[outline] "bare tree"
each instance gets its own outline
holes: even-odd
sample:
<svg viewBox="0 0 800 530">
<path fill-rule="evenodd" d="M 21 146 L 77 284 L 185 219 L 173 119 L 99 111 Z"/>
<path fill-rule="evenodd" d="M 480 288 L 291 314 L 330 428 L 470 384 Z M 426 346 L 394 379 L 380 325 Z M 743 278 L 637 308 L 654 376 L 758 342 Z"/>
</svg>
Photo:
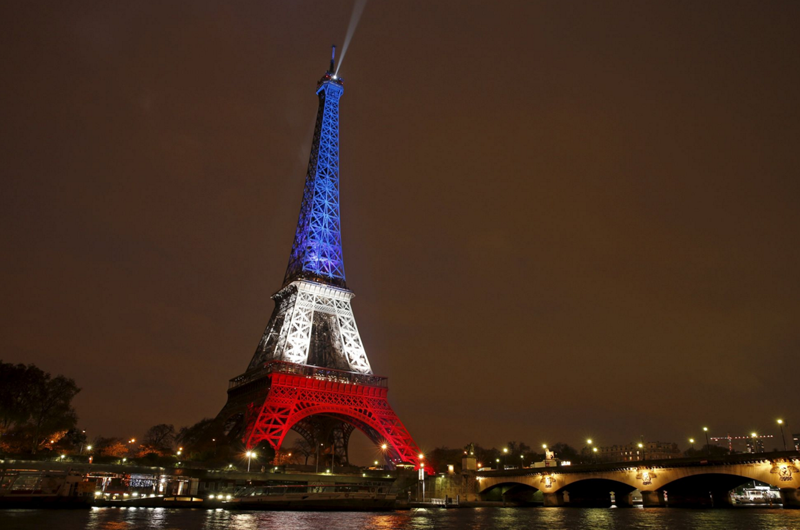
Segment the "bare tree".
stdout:
<svg viewBox="0 0 800 530">
<path fill-rule="evenodd" d="M 143 443 L 163 453 L 170 453 L 173 449 L 175 439 L 176 431 L 174 426 L 170 424 L 159 424 L 149 428 L 143 439 Z"/>
<path fill-rule="evenodd" d="M 301 438 L 296 439 L 292 447 L 293 453 L 298 454 L 304 457 L 304 465 L 308 465 L 308 461 L 310 457 L 316 455 L 316 445 L 309 443 L 305 438 L 299 437 Z"/>
</svg>

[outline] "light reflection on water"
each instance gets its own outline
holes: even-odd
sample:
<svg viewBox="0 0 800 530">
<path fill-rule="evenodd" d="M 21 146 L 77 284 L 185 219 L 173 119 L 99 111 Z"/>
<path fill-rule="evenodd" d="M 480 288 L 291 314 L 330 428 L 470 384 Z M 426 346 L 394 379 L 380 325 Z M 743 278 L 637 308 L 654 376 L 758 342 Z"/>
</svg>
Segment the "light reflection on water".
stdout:
<svg viewBox="0 0 800 530">
<path fill-rule="evenodd" d="M 2 530 L 56 529 L 63 530 L 263 530 L 271 529 L 324 530 L 408 529 L 413 530 L 459 530 L 498 529 L 569 530 L 587 528 L 602 530 L 644 530 L 672 528 L 724 530 L 800 530 L 800 510 L 729 509 L 725 510 L 694 510 L 671 508 L 638 509 L 568 508 L 497 508 L 416 510 L 377 513 L 341 512 L 231 512 L 223 510 L 144 508 L 97 508 L 90 510 L 0 510 L 0 526 Z"/>
</svg>

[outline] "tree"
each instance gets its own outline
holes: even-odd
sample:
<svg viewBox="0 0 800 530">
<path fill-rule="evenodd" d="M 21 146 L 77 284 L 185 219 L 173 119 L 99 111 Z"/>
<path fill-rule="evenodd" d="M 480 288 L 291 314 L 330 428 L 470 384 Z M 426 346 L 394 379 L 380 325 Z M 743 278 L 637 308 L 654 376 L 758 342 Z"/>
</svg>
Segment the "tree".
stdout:
<svg viewBox="0 0 800 530">
<path fill-rule="evenodd" d="M 4 363 L 0 360 L 0 435 L 15 427 L 19 427 L 25 424 L 31 416 L 32 408 L 31 393 L 35 382 L 44 376 L 44 372 L 32 365 Z"/>
<path fill-rule="evenodd" d="M 309 443 L 304 437 L 298 437 L 295 441 L 292 447 L 293 454 L 301 455 L 304 459 L 304 465 L 308 465 L 309 458 L 316 455 L 316 448 L 315 444 Z"/>
<path fill-rule="evenodd" d="M 28 440 L 27 446 L 33 454 L 46 443 L 54 433 L 74 428 L 77 422 L 77 415 L 71 404 L 72 400 L 80 390 L 74 380 L 60 375 L 54 377 L 33 365 L 12 364 L 0 362 L 0 434 L 5 434 L 14 429 L 18 439 L 24 438 Z"/>
<path fill-rule="evenodd" d="M 562 442 L 557 443 L 552 445 L 549 449 L 554 452 L 555 452 L 557 457 L 562 460 L 577 461 L 578 457 L 578 452 L 572 447 L 567 444 Z"/>
<path fill-rule="evenodd" d="M 74 428 L 77 423 L 77 415 L 70 402 L 80 390 L 74 380 L 59 375 L 51 379 L 49 374 L 45 374 L 44 378 L 37 381 L 32 390 L 32 405 L 30 422 L 34 428 L 31 443 L 31 450 L 34 454 L 42 442 L 52 433 L 61 430 L 68 430 Z"/>
<path fill-rule="evenodd" d="M 122 439 L 114 437 L 109 438 L 97 437 L 94 442 L 94 450 L 99 456 L 121 458 L 127 456 L 128 452 L 128 445 Z"/>
<path fill-rule="evenodd" d="M 168 454 L 172 452 L 174 445 L 176 432 L 174 426 L 170 424 L 159 424 L 149 428 L 143 439 L 143 444 L 150 447 L 155 450 L 153 452 Z"/>
</svg>

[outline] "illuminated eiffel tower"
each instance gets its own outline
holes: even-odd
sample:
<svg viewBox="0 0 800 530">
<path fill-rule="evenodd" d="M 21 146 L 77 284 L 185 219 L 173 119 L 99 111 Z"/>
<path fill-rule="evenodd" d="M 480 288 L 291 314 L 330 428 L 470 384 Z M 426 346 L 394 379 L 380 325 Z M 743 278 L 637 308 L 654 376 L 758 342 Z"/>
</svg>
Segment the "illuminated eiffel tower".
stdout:
<svg viewBox="0 0 800 530">
<path fill-rule="evenodd" d="M 373 375 L 350 304 L 355 294 L 346 288 L 340 225 L 339 188 L 339 100 L 343 93 L 343 80 L 334 74 L 334 47 L 329 70 L 318 83 L 319 106 L 297 228 L 282 288 L 273 296 L 275 307 L 266 329 L 246 372 L 230 381 L 227 403 L 218 417 L 229 433 L 242 439 L 249 450 L 266 441 L 277 451 L 291 428 L 302 435 L 312 447 L 322 442 L 334 450 L 340 465 L 348 463 L 347 449 L 350 435 L 356 427 L 383 450 L 387 464 L 419 464 L 419 449 L 387 401 L 388 379 Z"/>
</svg>

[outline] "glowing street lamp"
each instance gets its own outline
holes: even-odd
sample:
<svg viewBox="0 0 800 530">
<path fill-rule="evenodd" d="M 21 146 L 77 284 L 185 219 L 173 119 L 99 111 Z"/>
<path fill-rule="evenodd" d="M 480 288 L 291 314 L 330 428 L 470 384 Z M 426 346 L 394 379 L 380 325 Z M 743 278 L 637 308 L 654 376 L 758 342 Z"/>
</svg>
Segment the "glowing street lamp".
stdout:
<svg viewBox="0 0 800 530">
<path fill-rule="evenodd" d="M 705 434 L 706 442 L 706 450 L 707 456 L 710 456 L 710 448 L 708 436 L 708 427 L 703 426 L 703 430 Z"/>
<path fill-rule="evenodd" d="M 782 419 L 778 419 L 777 422 L 779 424 L 783 443 L 784 451 L 788 450 L 787 449 L 784 431 L 783 424 L 784 426 L 784 422 Z"/>
<path fill-rule="evenodd" d="M 250 472 L 251 463 L 251 459 L 256 457 L 256 453 L 251 451 L 246 451 L 245 455 L 248 459 L 248 464 L 247 471 Z"/>
<path fill-rule="evenodd" d="M 505 470 L 506 466 L 507 460 L 506 460 L 508 452 L 508 448 L 503 448 L 503 467 Z"/>
<path fill-rule="evenodd" d="M 637 444 L 638 448 L 641 449 L 642 456 L 641 460 L 645 460 L 645 453 L 644 444 L 641 442 Z"/>
<path fill-rule="evenodd" d="M 689 439 L 691 446 L 691 450 L 694 451 L 694 445 L 695 441 L 694 438 L 689 438 Z"/>
</svg>

